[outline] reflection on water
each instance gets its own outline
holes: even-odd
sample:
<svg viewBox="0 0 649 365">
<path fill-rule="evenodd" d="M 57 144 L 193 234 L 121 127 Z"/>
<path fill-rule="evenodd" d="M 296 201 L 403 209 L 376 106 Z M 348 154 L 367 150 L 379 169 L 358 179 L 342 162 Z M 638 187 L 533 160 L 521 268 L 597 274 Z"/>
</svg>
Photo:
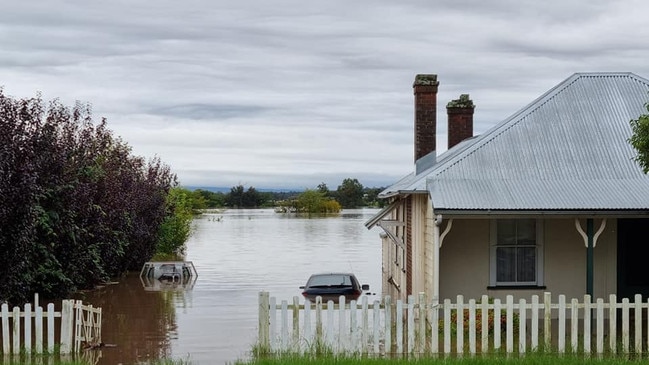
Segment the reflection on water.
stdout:
<svg viewBox="0 0 649 365">
<path fill-rule="evenodd" d="M 189 360 L 197 364 L 222 364 L 245 358 L 256 340 L 257 320 L 257 300 L 259 291 L 265 290 L 280 300 L 300 296 L 299 286 L 304 284 L 309 276 L 314 272 L 343 271 L 354 272 L 361 282 L 370 284 L 371 293 L 381 293 L 380 241 L 376 230 L 368 231 L 362 224 L 376 213 L 377 209 L 347 210 L 334 217 L 307 218 L 275 213 L 272 209 L 256 210 L 231 210 L 201 216 L 195 220 L 195 232 L 188 242 L 186 260 L 192 261 L 198 273 L 197 279 L 191 288 L 164 290 L 163 282 L 158 286 L 159 290 L 146 290 L 138 272 L 127 275 L 116 284 L 106 286 L 98 290 L 77 295 L 80 299 L 103 308 L 102 341 L 117 346 L 102 349 L 99 364 L 129 364 L 165 357 Z"/>
</svg>

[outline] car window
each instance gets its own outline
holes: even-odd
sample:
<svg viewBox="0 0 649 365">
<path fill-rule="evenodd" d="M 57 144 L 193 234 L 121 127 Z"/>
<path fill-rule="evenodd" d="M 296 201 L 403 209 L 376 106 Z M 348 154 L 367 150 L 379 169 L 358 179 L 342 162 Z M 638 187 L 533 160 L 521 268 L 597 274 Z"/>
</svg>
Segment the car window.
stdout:
<svg viewBox="0 0 649 365">
<path fill-rule="evenodd" d="M 311 287 L 316 286 L 338 286 L 342 285 L 347 286 L 352 286 L 351 276 L 347 275 L 320 275 L 316 276 L 312 276 L 307 285 Z"/>
</svg>

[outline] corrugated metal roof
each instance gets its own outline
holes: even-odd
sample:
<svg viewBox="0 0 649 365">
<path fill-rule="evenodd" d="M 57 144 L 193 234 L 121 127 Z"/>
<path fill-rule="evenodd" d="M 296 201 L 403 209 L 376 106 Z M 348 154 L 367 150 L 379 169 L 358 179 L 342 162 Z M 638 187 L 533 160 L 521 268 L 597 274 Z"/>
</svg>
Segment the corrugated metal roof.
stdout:
<svg viewBox="0 0 649 365">
<path fill-rule="evenodd" d="M 629 121 L 647 112 L 644 105 L 649 99 L 649 81 L 630 73 L 576 73 L 510 117 L 483 134 L 451 149 L 441 156 L 433 167 L 416 176 L 410 175 L 384 191 L 386 195 L 400 191 L 419 190 L 425 184 L 431 196 L 435 209 L 450 210 L 649 210 L 649 179 L 634 160 L 636 154 L 628 139 L 632 133 Z"/>
</svg>

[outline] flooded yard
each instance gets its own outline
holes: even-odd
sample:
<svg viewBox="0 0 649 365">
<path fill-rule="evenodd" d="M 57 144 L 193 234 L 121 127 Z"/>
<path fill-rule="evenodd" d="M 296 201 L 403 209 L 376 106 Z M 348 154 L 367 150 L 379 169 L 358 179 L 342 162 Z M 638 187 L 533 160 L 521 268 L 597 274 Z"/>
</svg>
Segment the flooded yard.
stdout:
<svg viewBox="0 0 649 365">
<path fill-rule="evenodd" d="M 116 347 L 102 349 L 98 364 L 131 364 L 142 360 L 170 357 L 189 360 L 196 364 L 223 364 L 247 357 L 257 335 L 257 300 L 259 291 L 268 291 L 280 300 L 300 296 L 299 286 L 304 285 L 310 274 L 318 272 L 353 272 L 363 284 L 370 284 L 370 299 L 381 293 L 381 251 L 378 227 L 368 231 L 363 224 L 376 213 L 377 209 L 344 210 L 340 215 L 317 218 L 308 218 L 276 213 L 272 209 L 234 210 L 204 214 L 195 220 L 195 231 L 187 244 L 186 260 L 192 261 L 198 273 L 197 281 L 186 289 L 147 290 L 136 272 L 121 279 L 116 283 L 78 296 L 93 305 L 102 307 L 104 312 L 102 340 Z"/>
</svg>

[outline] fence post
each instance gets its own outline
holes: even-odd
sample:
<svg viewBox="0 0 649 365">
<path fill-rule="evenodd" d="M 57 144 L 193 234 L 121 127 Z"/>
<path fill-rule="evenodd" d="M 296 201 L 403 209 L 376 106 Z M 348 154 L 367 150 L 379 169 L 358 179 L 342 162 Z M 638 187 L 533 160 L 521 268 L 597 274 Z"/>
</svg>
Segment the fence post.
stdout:
<svg viewBox="0 0 649 365">
<path fill-rule="evenodd" d="M 642 294 L 636 294 L 634 300 L 635 298 L 634 313 L 634 326 L 635 354 L 641 354 L 642 352 Z"/>
<path fill-rule="evenodd" d="M 501 346 L 501 325 L 499 325 L 501 322 L 501 301 L 498 297 L 494 301 L 494 350 L 500 350 Z"/>
<path fill-rule="evenodd" d="M 527 322 L 526 314 L 526 310 L 527 304 L 524 298 L 520 298 L 519 301 L 519 352 L 522 353 L 526 352 L 526 346 L 527 348 L 526 341 L 526 320 Z"/>
<path fill-rule="evenodd" d="M 415 300 L 413 295 L 408 295 L 407 316 L 407 353 L 411 355 L 414 351 L 415 345 L 415 340 L 414 336 L 415 332 L 414 323 L 414 310 Z"/>
<path fill-rule="evenodd" d="M 281 319 L 280 332 L 281 334 L 280 345 L 283 351 L 288 350 L 288 343 L 289 339 L 288 330 L 288 314 L 287 312 L 288 308 L 288 304 L 287 300 L 281 300 Z"/>
<path fill-rule="evenodd" d="M 630 335 L 629 326 L 629 322 L 630 318 L 629 313 L 629 298 L 623 298 L 622 301 L 622 343 L 623 351 L 625 354 L 629 353 L 629 339 Z"/>
<path fill-rule="evenodd" d="M 13 354 L 19 354 L 20 352 L 20 308 L 18 307 L 14 307 L 13 310 Z"/>
<path fill-rule="evenodd" d="M 439 304 L 440 306 L 439 300 L 434 300 L 431 304 L 430 314 L 431 322 L 431 353 L 436 355 L 439 351 Z"/>
<path fill-rule="evenodd" d="M 376 299 L 373 304 L 373 333 L 374 339 L 373 344 L 374 354 L 379 354 L 380 348 L 379 344 L 380 344 L 379 334 L 380 332 L 380 302 Z"/>
<path fill-rule="evenodd" d="M 54 304 L 50 302 L 47 306 L 47 350 L 50 355 L 54 352 L 54 340 L 55 336 L 54 323 Z"/>
<path fill-rule="evenodd" d="M 3 354 L 7 355 L 10 351 L 9 332 L 9 317 L 8 304 L 4 303 L 0 306 L 1 310 L 1 314 L 2 320 L 1 318 L 2 331 L 3 345 L 2 343 L 3 349 Z"/>
<path fill-rule="evenodd" d="M 602 298 L 598 298 L 596 301 L 596 352 L 600 355 L 604 353 L 604 303 Z"/>
<path fill-rule="evenodd" d="M 584 297 L 584 351 L 587 355 L 591 353 L 591 348 L 592 328 L 591 324 L 592 320 L 591 302 L 591 296 L 587 293 Z"/>
<path fill-rule="evenodd" d="M 346 346 L 349 344 L 349 341 L 347 332 L 348 328 L 346 325 L 346 297 L 341 295 L 339 299 L 339 309 L 338 328 L 339 326 L 338 335 L 338 351 L 344 351 Z"/>
<path fill-rule="evenodd" d="M 259 332 L 258 336 L 259 340 L 259 345 L 263 351 L 268 351 L 270 346 L 270 340 L 269 342 L 270 334 L 269 335 L 270 317 L 269 293 L 264 291 L 259 293 Z"/>
<path fill-rule="evenodd" d="M 513 296 L 508 294 L 506 297 L 506 353 L 513 353 L 513 313 L 514 309 Z"/>
<path fill-rule="evenodd" d="M 396 350 L 398 354 L 403 354 L 403 328 L 404 324 L 403 317 L 403 300 L 398 298 L 396 309 Z"/>
<path fill-rule="evenodd" d="M 464 299 L 463 295 L 457 295 L 456 328 L 456 349 L 457 355 L 461 356 L 464 351 Z"/>
<path fill-rule="evenodd" d="M 31 303 L 25 303 L 24 308 L 24 347 L 27 352 L 31 354 L 32 346 L 32 331 L 31 333 L 32 325 L 31 326 L 32 318 L 32 310 Z"/>
<path fill-rule="evenodd" d="M 316 299 L 316 303 L 315 310 L 316 310 L 315 317 L 316 321 L 315 322 L 315 335 L 314 344 L 318 346 L 323 343 L 323 333 L 322 310 L 323 310 L 322 297 L 317 295 Z"/>
<path fill-rule="evenodd" d="M 40 355 L 43 351 L 43 308 L 37 305 L 35 308 L 35 352 Z M 36 298 L 38 298 L 37 296 L 36 294 Z"/>
<path fill-rule="evenodd" d="M 293 348 L 295 351 L 299 351 L 300 337 L 299 313 L 299 299 L 296 295 L 293 298 L 293 344 Z"/>
<path fill-rule="evenodd" d="M 617 351 L 617 299 L 615 294 L 610 294 L 609 297 L 609 349 L 611 353 L 615 354 Z"/>
<path fill-rule="evenodd" d="M 61 321 L 61 328 L 60 351 L 61 354 L 67 354 L 71 353 L 73 334 L 74 313 L 73 309 L 74 305 L 74 300 L 62 300 Z"/>
<path fill-rule="evenodd" d="M 549 351 L 551 347 L 551 292 L 545 292 L 544 295 L 544 350 Z"/>
<path fill-rule="evenodd" d="M 450 330 L 451 324 L 451 299 L 444 299 L 443 313 L 444 319 L 443 324 L 444 330 L 443 328 L 444 334 L 444 353 L 447 354 L 451 353 L 451 328 Z"/>
<path fill-rule="evenodd" d="M 558 320 L 558 340 L 557 344 L 558 348 L 557 349 L 558 353 L 565 353 L 566 325 L 566 298 L 564 294 L 560 294 L 559 297 Z"/>
<path fill-rule="evenodd" d="M 489 307 L 489 300 L 487 295 L 483 295 L 481 301 L 480 305 L 481 309 L 480 311 L 481 315 L 481 352 L 484 353 L 488 353 L 489 343 L 489 313 L 488 315 Z M 494 318 L 493 325 L 499 324 L 498 318 Z"/>
<path fill-rule="evenodd" d="M 424 354 L 426 347 L 426 294 L 422 292 L 419 295 L 419 313 L 418 342 L 419 352 Z"/>
<path fill-rule="evenodd" d="M 572 298 L 571 303 L 571 348 L 573 353 L 578 351 L 578 334 L 579 328 L 578 324 L 579 320 L 578 309 L 578 301 L 576 298 Z"/>
<path fill-rule="evenodd" d="M 538 348 L 539 342 L 539 300 L 538 295 L 532 295 L 531 324 L 531 350 L 535 352 Z"/>
<path fill-rule="evenodd" d="M 392 346 L 392 335 L 393 337 L 392 328 L 393 323 L 392 318 L 392 304 L 390 296 L 386 296 L 384 299 L 385 316 L 384 314 L 385 322 L 384 321 L 385 326 L 385 339 L 384 350 L 385 354 L 390 354 Z"/>
<path fill-rule="evenodd" d="M 469 330 L 468 328 L 469 334 L 469 351 L 472 355 L 476 353 L 476 303 L 475 299 L 470 299 L 469 302 Z"/>
</svg>

